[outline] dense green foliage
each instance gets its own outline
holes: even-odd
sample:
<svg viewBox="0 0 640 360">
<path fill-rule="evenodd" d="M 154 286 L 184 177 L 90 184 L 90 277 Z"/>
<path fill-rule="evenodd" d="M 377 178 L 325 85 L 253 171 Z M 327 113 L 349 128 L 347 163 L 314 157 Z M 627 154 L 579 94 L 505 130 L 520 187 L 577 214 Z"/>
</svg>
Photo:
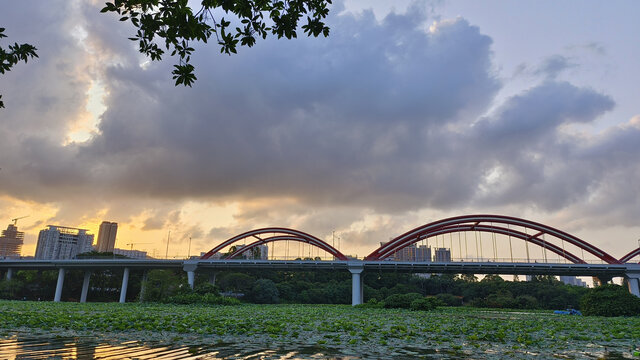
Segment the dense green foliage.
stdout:
<svg viewBox="0 0 640 360">
<path fill-rule="evenodd" d="M 402 308 L 406 309 L 410 308 L 414 300 L 421 299 L 425 297 L 418 293 L 409 293 L 405 294 L 395 294 L 391 295 L 384 299 L 384 308 Z"/>
<path fill-rule="evenodd" d="M 22 61 L 27 62 L 29 58 L 39 57 L 37 56 L 36 49 L 33 45 L 27 44 L 22 44 L 14 43 L 13 45 L 9 45 L 6 49 L 0 46 L 0 75 L 12 69 L 10 68 Z M 4 34 L 5 28 L 0 27 L 0 39 L 8 37 Z M 2 96 L 0 94 L 0 108 L 4 108 L 4 104 L 2 100 Z"/>
<path fill-rule="evenodd" d="M 365 301 L 373 299 L 378 303 L 384 303 L 389 296 L 416 293 L 423 297 L 437 297 L 445 306 L 458 306 L 463 305 L 479 307 L 528 309 L 562 309 L 580 306 L 580 299 L 589 289 L 566 285 L 550 277 L 538 277 L 528 282 L 504 281 L 500 276 L 487 276 L 481 282 L 471 276 L 457 276 L 449 274 L 427 277 L 401 273 L 365 273 L 363 275 Z M 196 273 L 196 289 L 201 295 L 220 291 L 223 295 L 240 298 L 243 302 L 268 303 L 351 304 L 351 276 L 348 272 L 334 271 L 300 272 L 263 271 L 256 272 L 238 272 Z M 17 271 L 9 284 L 6 280 L 0 281 L 0 297 L 7 299 L 52 300 L 58 271 Z M 153 270 L 147 272 L 143 301 L 164 302 L 176 295 L 190 293 L 185 271 L 177 270 Z M 88 302 L 118 301 L 123 271 L 96 271 L 92 272 Z M 78 301 L 84 272 L 80 270 L 68 270 L 62 295 L 64 301 Z M 131 270 L 126 301 L 138 301 L 143 278 L 142 270 Z M 215 287 L 208 282 L 215 276 Z M 402 306 L 408 309 L 412 300 Z M 188 301 L 194 301 L 197 297 L 191 296 Z M 175 298 L 176 302 L 187 301 Z M 211 303 L 211 299 L 202 302 Z"/>
<path fill-rule="evenodd" d="M 107 3 L 101 11 L 117 13 L 121 21 L 129 21 L 137 29 L 135 35 L 129 39 L 138 43 L 139 51 L 153 60 L 160 60 L 167 50 L 172 56 L 177 55 L 179 60 L 172 73 L 176 84 L 191 85 L 196 79 L 194 68 L 190 63 L 191 55 L 195 50 L 190 43 L 197 40 L 206 43 L 214 35 L 222 52 L 227 54 L 236 53 L 238 45 L 252 47 L 259 38 L 266 38 L 269 34 L 289 39 L 297 37 L 298 24 L 306 17 L 306 24 L 301 26 L 303 32 L 309 36 L 329 35 L 329 29 L 324 22 L 329 12 L 328 6 L 332 0 L 290 0 L 286 1 L 272 0 L 204 0 L 200 2 L 200 9 L 194 11 L 186 0 L 117 0 Z M 219 16 L 223 11 L 227 18 Z"/>
<path fill-rule="evenodd" d="M 631 294 L 623 287 L 611 284 L 607 284 L 594 289 L 581 298 L 580 307 L 584 315 L 607 316 L 636 316 L 640 315 L 640 298 Z"/>
<path fill-rule="evenodd" d="M 0 301 L 0 336 L 10 336 L 15 331 L 37 335 L 62 334 L 126 340 L 137 339 L 144 341 L 164 341 L 172 345 L 187 342 L 198 344 L 239 343 L 263 349 L 269 344 L 289 344 L 299 348 L 310 346 L 336 349 L 365 358 L 388 358 L 393 355 L 398 358 L 414 357 L 418 354 L 433 354 L 433 350 L 444 353 L 435 357 L 462 358 L 486 358 L 488 354 L 500 353 L 500 358 L 577 358 L 601 358 L 605 351 L 628 352 L 640 343 L 640 317 L 615 318 L 578 316 L 561 316 L 540 312 L 513 312 L 441 307 L 428 312 L 399 309 L 365 309 L 342 305 L 250 305 L 232 306 L 96 303 L 88 304 L 16 301 Z"/>
</svg>

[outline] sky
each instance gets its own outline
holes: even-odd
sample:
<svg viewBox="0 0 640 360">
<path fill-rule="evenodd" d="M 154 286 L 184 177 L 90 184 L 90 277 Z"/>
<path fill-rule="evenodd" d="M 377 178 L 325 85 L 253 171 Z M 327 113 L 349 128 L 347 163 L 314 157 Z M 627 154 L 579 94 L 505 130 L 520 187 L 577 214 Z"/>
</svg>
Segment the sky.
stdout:
<svg viewBox="0 0 640 360">
<path fill-rule="evenodd" d="M 23 215 L 17 226 L 27 232 L 22 255 L 34 254 L 38 231 L 50 224 L 86 228 L 96 234 L 102 220 L 119 222 L 117 247 L 139 249 L 162 257 L 170 237 L 168 256 L 194 255 L 207 251 L 233 235 L 262 226 L 294 227 L 332 242 L 337 235 L 342 253 L 365 256 L 383 242 L 419 225 L 450 216 L 487 213 L 520 217 L 558 227 L 619 257 L 638 247 L 640 235 L 640 111 L 637 88 L 640 82 L 639 3 L 635 1 L 598 2 L 594 1 L 334 1 L 327 22 L 332 31 L 328 38 L 267 39 L 232 56 L 222 55 L 216 45 L 198 45 L 192 60 L 198 79 L 192 88 L 174 87 L 170 73 L 175 59 L 149 62 L 128 38 L 135 33 L 132 26 L 100 12 L 102 1 L 24 0 L 0 4 L 0 24 L 11 41 L 36 45 L 39 58 L 17 66 L 0 78 L 0 89 L 6 108 L 0 110 L 0 225 Z"/>
</svg>

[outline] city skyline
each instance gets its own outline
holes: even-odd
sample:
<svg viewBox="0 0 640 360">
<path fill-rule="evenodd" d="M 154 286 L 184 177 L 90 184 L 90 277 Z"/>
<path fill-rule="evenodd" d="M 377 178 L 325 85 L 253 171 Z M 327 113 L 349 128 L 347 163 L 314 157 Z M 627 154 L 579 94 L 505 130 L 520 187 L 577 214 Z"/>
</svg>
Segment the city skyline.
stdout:
<svg viewBox="0 0 640 360">
<path fill-rule="evenodd" d="M 7 108 L 0 110 L 0 225 L 27 214 L 18 227 L 26 232 L 22 254 L 34 254 L 38 230 L 54 222 L 86 229 L 96 235 L 104 218 L 119 224 L 116 247 L 144 250 L 162 257 L 170 231 L 169 253 L 180 256 L 199 254 L 236 234 L 268 225 L 296 228 L 331 242 L 334 231 L 340 238 L 341 252 L 363 256 L 381 242 L 422 224 L 455 215 L 485 213 L 510 215 L 548 224 L 575 235 L 619 257 L 637 247 L 640 236 L 640 164 L 640 115 L 636 89 L 640 79 L 640 46 L 633 38 L 640 28 L 633 15 L 640 11 L 640 4 L 628 0 L 604 5 L 596 2 L 571 3 L 501 2 L 397 1 L 393 10 L 387 1 L 336 1 L 328 22 L 332 33 L 325 39 L 268 40 L 229 58 L 212 46 L 198 46 L 194 61 L 198 80 L 193 88 L 174 88 L 170 75 L 172 60 L 150 64 L 128 39 L 133 29 L 100 11 L 101 1 L 47 2 L 22 1 L 3 5 L 0 21 L 11 42 L 29 42 L 38 48 L 40 57 L 3 75 L 0 90 Z"/>
</svg>

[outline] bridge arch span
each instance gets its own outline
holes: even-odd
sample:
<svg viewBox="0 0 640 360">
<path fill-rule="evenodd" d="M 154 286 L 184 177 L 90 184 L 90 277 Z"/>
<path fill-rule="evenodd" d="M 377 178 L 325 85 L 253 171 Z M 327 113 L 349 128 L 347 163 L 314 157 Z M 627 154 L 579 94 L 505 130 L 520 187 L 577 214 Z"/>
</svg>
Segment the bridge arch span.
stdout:
<svg viewBox="0 0 640 360">
<path fill-rule="evenodd" d="M 640 256 L 640 247 L 634 250 L 622 257 L 619 261 L 622 263 L 626 263 L 630 262 L 630 260 L 637 256 Z"/>
<path fill-rule="evenodd" d="M 327 252 L 339 260 L 348 260 L 348 258 L 338 250 L 324 241 L 312 235 L 298 230 L 279 227 L 269 227 L 267 228 L 255 229 L 235 236 L 221 243 L 202 256 L 201 259 L 207 259 L 219 252 L 226 247 L 249 238 L 256 239 L 248 245 L 230 255 L 232 257 L 248 251 L 248 247 L 253 248 L 268 242 L 281 241 L 287 241 L 291 240 L 310 244 Z M 268 237 L 261 237 L 262 235 L 279 234 Z"/>
<path fill-rule="evenodd" d="M 446 233 L 469 231 L 481 231 L 513 236 L 545 248 L 575 263 L 584 263 L 584 260 L 545 240 L 541 236 L 547 234 L 567 242 L 593 255 L 607 263 L 619 265 L 620 261 L 602 250 L 576 237 L 565 232 L 543 224 L 519 218 L 499 215 L 465 215 L 440 220 L 417 227 L 389 241 L 375 250 L 364 259 L 369 260 L 383 260 L 398 251 L 425 238 Z M 510 225 L 522 227 L 538 231 L 531 235 L 509 228 Z M 502 225 L 504 226 L 495 226 L 494 224 Z"/>
</svg>

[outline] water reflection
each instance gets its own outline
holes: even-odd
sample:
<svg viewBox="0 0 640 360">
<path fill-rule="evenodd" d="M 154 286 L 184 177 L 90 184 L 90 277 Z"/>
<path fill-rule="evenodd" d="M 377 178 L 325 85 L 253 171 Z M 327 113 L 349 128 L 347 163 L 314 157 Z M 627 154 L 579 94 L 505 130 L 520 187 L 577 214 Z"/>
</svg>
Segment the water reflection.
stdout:
<svg viewBox="0 0 640 360">
<path fill-rule="evenodd" d="M 511 359 L 556 357 L 561 358 L 594 358 L 611 360 L 635 358 L 631 353 L 614 351 L 571 351 L 567 350 L 557 353 L 550 352 L 543 355 L 532 351 L 514 352 L 503 344 L 488 344 L 490 348 L 463 351 L 450 349 L 400 348 L 391 347 L 379 352 L 362 349 L 358 352 L 354 349 L 344 348 L 329 348 L 322 346 L 298 346 L 290 344 L 293 349 L 273 344 L 272 349 L 265 349 L 265 344 L 257 344 L 221 342 L 205 345 L 187 345 L 181 344 L 169 345 L 158 342 L 127 341 L 116 344 L 88 337 L 68 337 L 38 338 L 28 334 L 21 334 L 6 338 L 0 338 L 0 359 L 77 359 L 81 360 L 98 359 L 163 359 L 167 360 L 190 359 L 236 359 L 240 360 L 313 359 L 330 359 L 349 360 L 375 358 L 412 359 Z"/>
<path fill-rule="evenodd" d="M 345 360 L 358 359 L 357 357 L 334 354 L 324 348 L 306 347 L 296 351 L 281 349 L 260 350 L 248 348 L 242 344 L 222 343 L 211 345 L 184 346 L 184 345 L 169 346 L 156 343 L 142 343 L 138 341 L 131 341 L 115 345 L 81 337 L 65 338 L 59 337 L 44 340 L 14 336 L 7 339 L 0 339 L 0 359 L 76 359 L 80 360 L 99 359 L 164 359 L 168 360 L 189 359 L 244 359 L 248 360 L 259 359 L 341 359 Z"/>
</svg>

